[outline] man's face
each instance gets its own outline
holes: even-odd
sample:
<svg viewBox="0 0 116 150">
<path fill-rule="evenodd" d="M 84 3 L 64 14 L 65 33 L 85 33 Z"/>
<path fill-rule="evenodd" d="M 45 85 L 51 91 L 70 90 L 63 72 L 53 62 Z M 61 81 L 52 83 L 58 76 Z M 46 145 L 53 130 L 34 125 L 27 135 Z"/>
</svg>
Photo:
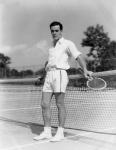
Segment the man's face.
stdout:
<svg viewBox="0 0 116 150">
<path fill-rule="evenodd" d="M 51 32 L 53 40 L 55 41 L 59 40 L 62 36 L 62 31 L 60 30 L 60 26 L 58 25 L 54 26 L 51 27 Z"/>
</svg>

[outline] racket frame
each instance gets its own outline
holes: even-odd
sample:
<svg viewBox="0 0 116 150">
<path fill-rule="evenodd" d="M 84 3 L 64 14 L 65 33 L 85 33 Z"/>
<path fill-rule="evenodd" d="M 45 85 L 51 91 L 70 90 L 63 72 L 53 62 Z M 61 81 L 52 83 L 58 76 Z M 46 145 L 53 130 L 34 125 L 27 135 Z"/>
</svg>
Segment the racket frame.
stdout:
<svg viewBox="0 0 116 150">
<path fill-rule="evenodd" d="M 97 77 L 90 77 L 92 78 L 88 79 L 87 83 L 86 83 L 88 88 L 92 89 L 93 90 L 101 90 L 106 88 L 107 86 L 107 84 L 105 80 L 101 78 Z M 96 79 L 94 78 L 99 79 L 104 82 L 104 86 L 100 88 L 92 88 L 90 85 L 89 87 L 89 83 L 90 81 Z"/>
</svg>

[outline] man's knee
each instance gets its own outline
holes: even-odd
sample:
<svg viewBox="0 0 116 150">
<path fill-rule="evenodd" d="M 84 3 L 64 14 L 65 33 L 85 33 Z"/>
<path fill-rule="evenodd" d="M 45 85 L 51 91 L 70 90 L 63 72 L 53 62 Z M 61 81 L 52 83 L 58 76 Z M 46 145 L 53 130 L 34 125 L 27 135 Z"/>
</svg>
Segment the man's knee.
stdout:
<svg viewBox="0 0 116 150">
<path fill-rule="evenodd" d="M 42 94 L 41 107 L 44 109 L 46 109 L 50 107 L 51 97 L 52 97 L 52 93 L 48 93 L 44 92 Z"/>
<path fill-rule="evenodd" d="M 60 108 L 64 107 L 64 99 L 65 93 L 57 93 L 56 95 L 55 93 L 56 103 L 57 107 Z"/>
<path fill-rule="evenodd" d="M 56 104 L 58 108 L 63 108 L 64 106 L 64 102 L 62 101 L 57 101 Z"/>
<path fill-rule="evenodd" d="M 50 106 L 50 104 L 46 102 L 43 102 L 42 100 L 41 104 L 41 108 L 44 109 L 48 109 Z"/>
</svg>

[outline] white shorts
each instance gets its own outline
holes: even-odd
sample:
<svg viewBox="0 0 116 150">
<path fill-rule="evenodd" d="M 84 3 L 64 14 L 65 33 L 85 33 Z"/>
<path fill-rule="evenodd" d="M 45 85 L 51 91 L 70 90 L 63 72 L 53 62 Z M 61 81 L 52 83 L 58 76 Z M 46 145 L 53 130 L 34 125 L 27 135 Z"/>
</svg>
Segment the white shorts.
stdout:
<svg viewBox="0 0 116 150">
<path fill-rule="evenodd" d="M 68 82 L 69 81 L 67 73 L 65 70 L 55 69 L 56 70 L 52 70 L 47 72 L 43 88 L 43 92 L 52 92 L 54 93 L 61 92 L 65 93 Z"/>
</svg>

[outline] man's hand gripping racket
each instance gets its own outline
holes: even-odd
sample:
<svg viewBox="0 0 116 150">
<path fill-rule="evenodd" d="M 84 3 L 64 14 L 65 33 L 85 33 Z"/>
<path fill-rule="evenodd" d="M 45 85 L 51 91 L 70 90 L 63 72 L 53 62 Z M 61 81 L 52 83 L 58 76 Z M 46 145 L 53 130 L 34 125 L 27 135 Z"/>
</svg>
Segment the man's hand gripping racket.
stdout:
<svg viewBox="0 0 116 150">
<path fill-rule="evenodd" d="M 106 88 L 107 84 L 108 83 L 104 82 L 106 81 L 101 78 L 95 77 L 93 72 L 89 71 L 88 71 L 84 73 L 85 78 L 87 78 L 87 87 L 88 87 L 93 90 L 101 90 Z"/>
</svg>

